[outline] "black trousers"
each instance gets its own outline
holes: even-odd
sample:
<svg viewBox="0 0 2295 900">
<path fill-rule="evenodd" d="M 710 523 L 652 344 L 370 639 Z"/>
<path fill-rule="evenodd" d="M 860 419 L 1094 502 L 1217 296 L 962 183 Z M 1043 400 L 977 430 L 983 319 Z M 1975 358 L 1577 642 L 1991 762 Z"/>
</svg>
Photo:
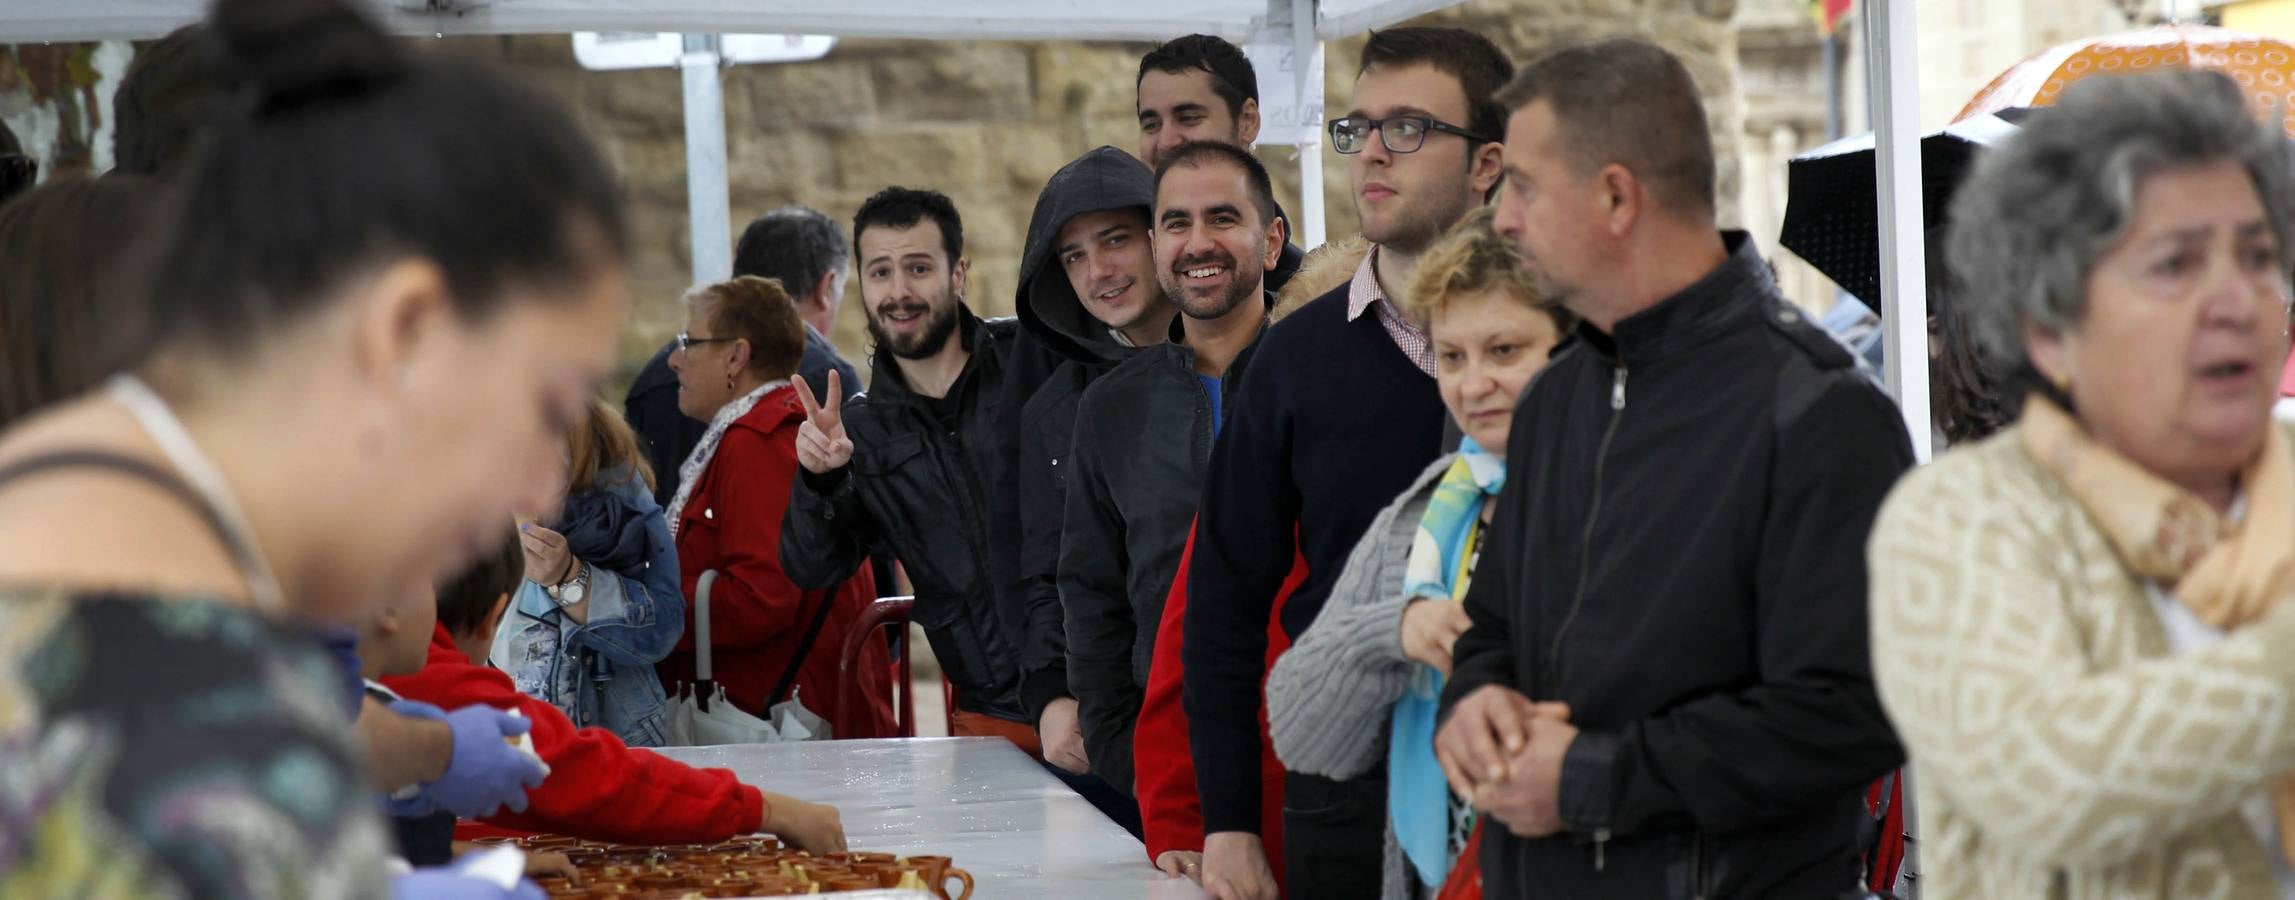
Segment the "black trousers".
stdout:
<svg viewBox="0 0 2295 900">
<path fill-rule="evenodd" d="M 1343 782 L 1300 773 L 1286 773 L 1283 815 L 1284 879 L 1287 897 L 1303 900 L 1378 900 L 1381 894 L 1387 786 L 1383 767 L 1361 777 Z"/>
</svg>

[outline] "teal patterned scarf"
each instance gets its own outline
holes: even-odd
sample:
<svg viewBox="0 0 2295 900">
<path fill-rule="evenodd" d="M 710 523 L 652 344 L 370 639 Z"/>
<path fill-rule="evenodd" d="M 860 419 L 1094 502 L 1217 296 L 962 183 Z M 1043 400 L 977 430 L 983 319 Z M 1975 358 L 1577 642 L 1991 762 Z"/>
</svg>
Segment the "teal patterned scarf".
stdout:
<svg viewBox="0 0 2295 900">
<path fill-rule="evenodd" d="M 1437 714 L 1444 677 L 1430 665 L 1413 663 L 1413 678 L 1394 707 L 1389 748 L 1389 811 L 1400 846 L 1424 885 L 1440 886 L 1449 868 L 1450 799 L 1447 783 L 1433 750 Z M 1464 439 L 1457 456 L 1438 481 L 1418 527 L 1405 570 L 1405 594 L 1435 602 L 1463 601 L 1468 584 L 1469 547 L 1485 503 L 1499 494 L 1505 480 L 1504 459 L 1487 453 L 1469 437 Z"/>
</svg>

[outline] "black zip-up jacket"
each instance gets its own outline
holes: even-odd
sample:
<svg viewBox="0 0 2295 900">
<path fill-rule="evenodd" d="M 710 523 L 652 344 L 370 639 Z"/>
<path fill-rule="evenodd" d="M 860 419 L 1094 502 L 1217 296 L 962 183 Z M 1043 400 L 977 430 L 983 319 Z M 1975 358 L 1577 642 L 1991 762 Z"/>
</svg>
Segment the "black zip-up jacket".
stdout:
<svg viewBox="0 0 2295 900">
<path fill-rule="evenodd" d="M 1068 675 L 1093 771 L 1128 795 L 1134 792 L 1133 734 L 1146 687 L 1160 617 L 1196 512 L 1200 485 L 1218 431 L 1211 403 L 1195 369 L 1195 350 L 1183 343 L 1182 325 L 1175 320 L 1173 342 L 1144 349 L 1098 381 L 1085 393 L 1076 423 L 1059 564 L 1059 593 L 1065 612 Z M 1221 412 L 1227 409 L 1258 344 L 1256 337 L 1230 364 L 1221 381 Z"/>
<path fill-rule="evenodd" d="M 1013 377 L 1007 379 L 1008 403 L 1019 412 L 1020 587 L 1025 605 L 1022 646 L 1023 698 L 1033 722 L 1056 699 L 1071 696 L 1065 669 L 1065 639 L 1056 579 L 1070 444 L 1081 398 L 1087 387 L 1135 351 L 1118 342 L 1108 327 L 1086 311 L 1058 258 L 1060 232 L 1076 216 L 1112 210 L 1135 209 L 1142 229 L 1130 238 L 1145 245 L 1152 231 L 1148 216 L 1154 201 L 1154 174 L 1140 161 L 1120 149 L 1103 145 L 1066 164 L 1048 179 L 1033 210 L 1019 272 L 1016 307 L 1021 325 Z"/>
<path fill-rule="evenodd" d="M 1071 162 L 1048 180 L 1033 211 L 1019 277 L 1018 316 L 1024 326 L 1010 384 L 1012 406 L 1020 410 L 1021 589 L 1027 599 L 1023 698 L 1036 718 L 1052 700 L 1073 696 L 1065 669 L 1068 655 L 1061 596 L 1057 585 L 1068 462 L 1079 402 L 1086 388 L 1136 351 L 1117 343 L 1104 325 L 1083 309 L 1054 254 L 1060 231 L 1075 215 L 1137 206 L 1144 216 L 1152 209 L 1155 183 L 1152 171 L 1125 151 L 1103 145 Z M 1302 264 L 1303 252 L 1286 243 L 1276 268 L 1266 272 L 1265 290 L 1276 292 Z M 1126 411 L 1103 409 L 1103 414 L 1125 415 Z M 1117 786 L 1129 791 L 1128 778 Z"/>
<path fill-rule="evenodd" d="M 1481 862 L 1490 897 L 1831 899 L 1856 887 L 1863 788 L 1904 759 L 1872 686 L 1868 649 L 1864 543 L 1885 494 L 1912 459 L 1899 411 L 1845 349 L 1779 296 L 1750 240 L 1730 232 L 1728 262 L 1681 293 L 1616 325 L 1615 336 L 1582 327 L 1578 347 L 1556 357 L 1527 391 L 1512 422 L 1507 483 L 1466 604 L 1474 626 L 1457 641 L 1443 712 L 1483 685 L 1509 686 L 1536 700 L 1567 701 L 1580 733 L 1565 755 L 1558 794 L 1564 833 L 1535 841 L 1487 828 Z"/>
<path fill-rule="evenodd" d="M 959 708 L 1033 726 L 1019 696 L 1022 601 L 1017 586 L 1015 454 L 1015 429 L 1000 388 L 1017 324 L 1009 319 L 982 321 L 959 305 L 959 332 L 971 355 L 950 393 L 959 411 L 952 428 L 935 413 L 936 401 L 912 393 L 887 350 L 876 354 L 872 390 L 845 403 L 842 419 L 856 450 L 849 465 L 821 476 L 801 469 L 784 520 L 779 554 L 787 576 L 802 589 L 828 589 L 848 578 L 881 540 L 903 564 L 917 594 L 911 620 L 922 626 L 945 674 L 956 687 Z"/>
</svg>

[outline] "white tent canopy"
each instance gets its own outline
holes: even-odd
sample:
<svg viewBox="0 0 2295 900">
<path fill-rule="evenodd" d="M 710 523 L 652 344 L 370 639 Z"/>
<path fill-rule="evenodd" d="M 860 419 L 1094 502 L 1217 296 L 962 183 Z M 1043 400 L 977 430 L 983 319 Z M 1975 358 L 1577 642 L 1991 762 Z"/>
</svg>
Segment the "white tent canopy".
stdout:
<svg viewBox="0 0 2295 900">
<path fill-rule="evenodd" d="M 852 37 L 980 39 L 1160 40 L 1196 31 L 1241 40 L 1269 21 L 1269 0 L 834 0 L 377 0 L 390 26 L 406 34 L 493 34 L 604 31 L 825 34 Z M 155 38 L 202 17 L 206 0 L 0 0 L 0 43 Z M 1454 4 L 1458 0 L 1319 0 L 1316 35 L 1323 40 L 1344 37 Z M 1274 0 L 1287 11 L 1289 0 Z"/>
</svg>

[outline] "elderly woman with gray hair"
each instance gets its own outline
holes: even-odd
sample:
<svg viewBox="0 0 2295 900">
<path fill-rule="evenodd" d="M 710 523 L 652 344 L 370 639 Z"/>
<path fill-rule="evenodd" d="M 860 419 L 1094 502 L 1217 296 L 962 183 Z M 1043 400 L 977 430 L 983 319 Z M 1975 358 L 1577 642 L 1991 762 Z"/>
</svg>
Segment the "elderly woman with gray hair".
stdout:
<svg viewBox="0 0 2295 900">
<path fill-rule="evenodd" d="M 1924 888 L 1940 898 L 2295 897 L 2287 861 L 2295 847 L 2295 609 L 2295 471 L 2289 433 L 2270 420 L 2279 368 L 2289 349 L 2289 239 L 2295 236 L 2295 154 L 2276 126 L 2257 123 L 2231 80 L 2214 73 L 2175 72 L 2087 79 L 1986 159 L 1955 201 L 1948 257 L 1985 350 L 2011 366 L 2026 401 L 2014 425 L 1908 476 L 1885 505 L 1871 539 L 1872 654 L 1880 694 L 1914 761 L 1923 829 Z"/>
</svg>

